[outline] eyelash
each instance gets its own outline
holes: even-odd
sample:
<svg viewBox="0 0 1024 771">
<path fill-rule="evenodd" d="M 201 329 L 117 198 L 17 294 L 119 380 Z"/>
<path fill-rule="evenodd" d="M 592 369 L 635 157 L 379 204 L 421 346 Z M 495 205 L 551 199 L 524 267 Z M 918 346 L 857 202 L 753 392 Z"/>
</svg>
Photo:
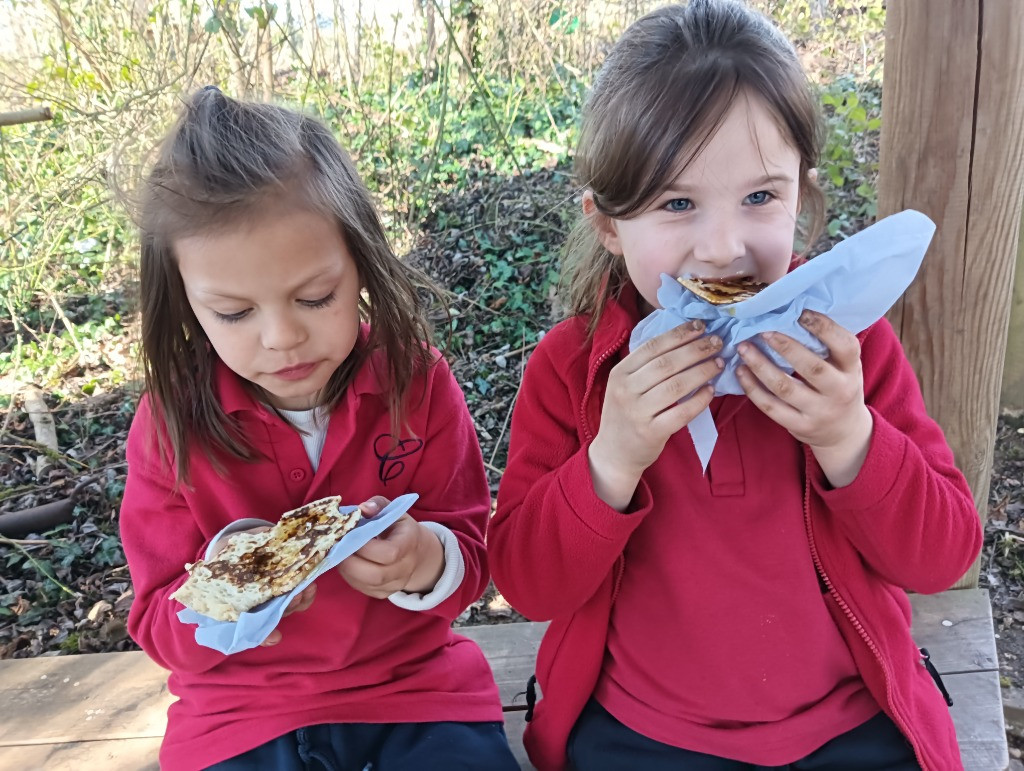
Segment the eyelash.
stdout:
<svg viewBox="0 0 1024 771">
<path fill-rule="evenodd" d="M 322 309 L 332 304 L 336 298 L 336 292 L 333 291 L 324 297 L 316 300 L 299 300 L 298 302 L 305 307 L 311 309 Z M 242 320 L 249 314 L 249 309 L 233 314 L 222 314 L 215 311 L 214 314 L 219 321 L 230 324 L 236 323 Z"/>
<path fill-rule="evenodd" d="M 327 295 L 317 300 L 306 301 L 306 300 L 298 301 L 306 307 L 313 309 L 319 309 L 324 308 L 333 303 L 336 298 L 336 292 L 332 291 Z"/>
</svg>

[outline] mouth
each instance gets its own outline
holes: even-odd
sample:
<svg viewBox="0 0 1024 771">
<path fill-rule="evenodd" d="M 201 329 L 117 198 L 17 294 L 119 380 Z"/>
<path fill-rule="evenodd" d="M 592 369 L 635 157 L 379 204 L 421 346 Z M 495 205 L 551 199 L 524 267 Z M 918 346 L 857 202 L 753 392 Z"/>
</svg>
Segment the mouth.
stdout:
<svg viewBox="0 0 1024 771">
<path fill-rule="evenodd" d="M 281 369 L 272 373 L 275 377 L 285 380 L 300 380 L 308 376 L 317 366 L 318 362 L 308 362 Z"/>
</svg>

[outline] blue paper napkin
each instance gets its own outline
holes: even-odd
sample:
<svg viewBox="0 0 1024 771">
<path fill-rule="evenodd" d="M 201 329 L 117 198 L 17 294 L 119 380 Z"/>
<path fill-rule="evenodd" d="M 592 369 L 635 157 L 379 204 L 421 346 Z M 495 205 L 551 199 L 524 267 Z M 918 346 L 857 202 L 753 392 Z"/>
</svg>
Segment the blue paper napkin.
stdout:
<svg viewBox="0 0 1024 771">
<path fill-rule="evenodd" d="M 705 321 L 707 333 L 722 337 L 725 368 L 714 382 L 716 395 L 743 394 L 735 370 L 742 361 L 736 353 L 737 344 L 748 339 L 785 371 L 793 372 L 788 363 L 760 340 L 759 333 L 771 331 L 783 332 L 825 357 L 827 348 L 797 322 L 805 309 L 821 312 L 851 332 L 858 333 L 882 317 L 913 281 L 936 228 L 933 222 L 921 212 L 906 210 L 877 222 L 785 275 L 750 299 L 738 303 L 716 306 L 703 301 L 671 277 L 663 273 L 657 301 L 662 306 L 640 322 L 630 337 L 630 350 L 665 331 L 696 318 Z M 702 467 L 705 471 L 718 435 L 709 410 L 705 410 L 688 426 Z"/>
<path fill-rule="evenodd" d="M 335 567 L 373 538 L 380 534 L 407 512 L 418 498 L 418 494 L 410 493 L 394 499 L 372 519 L 364 518 L 336 544 L 330 550 L 324 559 L 297 587 L 287 594 L 272 599 L 242 614 L 236 622 L 214 620 L 187 607 L 176 614 L 182 623 L 199 624 L 194 635 L 198 644 L 229 654 L 257 647 L 279 623 L 291 599 L 326 571 Z M 342 506 L 339 511 L 344 514 L 357 510 L 358 506 Z"/>
</svg>

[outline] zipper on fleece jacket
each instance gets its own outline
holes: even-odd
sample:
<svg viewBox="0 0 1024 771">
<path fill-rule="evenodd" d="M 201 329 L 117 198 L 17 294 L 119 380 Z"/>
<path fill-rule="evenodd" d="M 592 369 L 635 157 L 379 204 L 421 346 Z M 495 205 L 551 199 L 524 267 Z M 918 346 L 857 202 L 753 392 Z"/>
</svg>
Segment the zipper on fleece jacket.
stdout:
<svg viewBox="0 0 1024 771">
<path fill-rule="evenodd" d="M 584 430 L 584 438 L 586 442 L 593 441 L 594 435 L 587 414 L 587 406 L 592 395 L 597 373 L 602 365 L 615 353 L 622 347 L 628 337 L 628 332 L 619 335 L 614 345 L 605 349 L 589 368 L 588 375 L 588 384 L 581 400 L 579 417 L 580 423 Z"/>
<path fill-rule="evenodd" d="M 591 397 L 596 378 L 596 374 L 602 364 L 616 352 L 625 341 L 627 335 L 620 335 L 615 344 L 607 349 L 594 361 L 588 372 L 588 382 L 580 407 L 580 424 L 583 428 L 584 438 L 587 442 L 592 441 L 594 437 L 586 412 L 588 402 Z M 612 572 L 612 590 L 609 602 L 609 608 L 613 605 L 619 592 L 624 571 L 625 560 L 624 555 L 620 554 L 613 563 Z M 528 723 L 532 721 L 537 700 L 536 689 L 537 681 L 536 672 L 528 678 L 525 694 L 527 705 L 525 720 Z M 556 660 L 560 651 L 560 645 L 554 656 Z M 553 659 L 550 669 L 555 669 L 555 663 Z"/>
<path fill-rule="evenodd" d="M 810 476 L 808 472 L 805 484 L 803 510 L 805 527 L 814 566 L 820 581 L 824 583 L 831 595 L 871 652 L 882 671 L 888 705 L 892 713 L 892 718 L 905 737 L 911 742 L 918 763 L 923 770 L 927 768 L 919 749 L 920 743 L 912 734 L 904 717 L 898 713 L 892 698 L 892 680 L 886 663 L 874 642 L 856 615 L 834 585 L 825 571 L 816 546 L 810 514 Z M 810 451 L 805 448 L 805 453 Z"/>
</svg>

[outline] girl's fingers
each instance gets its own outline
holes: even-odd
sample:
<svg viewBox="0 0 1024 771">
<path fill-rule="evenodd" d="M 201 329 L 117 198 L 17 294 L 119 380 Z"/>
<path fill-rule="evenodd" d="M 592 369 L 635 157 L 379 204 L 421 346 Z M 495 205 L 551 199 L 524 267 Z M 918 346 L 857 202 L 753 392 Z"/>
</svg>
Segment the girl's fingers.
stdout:
<svg viewBox="0 0 1024 771">
<path fill-rule="evenodd" d="M 820 392 L 826 391 L 830 384 L 835 382 L 840 375 L 833 365 L 798 341 L 782 333 L 772 332 L 761 335 L 766 344 L 785 359 L 799 376 L 814 389 Z"/>
<path fill-rule="evenodd" d="M 357 551 L 355 555 L 364 561 L 376 565 L 390 565 L 399 557 L 400 545 L 379 536 L 369 541 Z"/>
<path fill-rule="evenodd" d="M 282 637 L 282 633 L 274 629 L 268 635 L 260 645 L 260 647 L 270 647 L 279 643 Z"/>
<path fill-rule="evenodd" d="M 344 569 L 343 574 L 346 580 L 359 591 L 377 598 L 385 598 L 397 590 L 392 587 L 399 579 L 398 571 L 360 558 L 356 555 L 352 555 L 341 563 Z"/>
<path fill-rule="evenodd" d="M 704 334 L 705 327 L 703 322 L 698 320 L 686 323 L 669 330 L 649 340 L 628 355 L 620 364 L 630 374 L 637 372 L 643 368 L 650 362 L 669 352 L 695 340 Z"/>
<path fill-rule="evenodd" d="M 311 606 L 316 595 L 316 583 L 310 585 L 292 599 L 282 615 L 285 616 L 306 610 Z"/>
<path fill-rule="evenodd" d="M 766 387 L 764 383 L 745 365 L 740 365 L 737 369 L 737 377 L 746 395 L 761 411 L 783 427 L 788 427 L 795 424 L 801 417 L 801 413 L 789 403 L 778 396 Z"/>
<path fill-rule="evenodd" d="M 644 412 L 654 416 L 672 408 L 680 400 L 686 399 L 707 384 L 721 372 L 724 365 L 721 359 L 713 359 L 702 362 L 666 379 L 652 388 L 641 396 Z"/>
<path fill-rule="evenodd" d="M 838 368 L 844 372 L 860 366 L 860 343 L 855 335 L 838 324 L 826 315 L 812 311 L 806 310 L 800 315 L 800 324 L 823 343 L 829 349 L 829 360 Z"/>
<path fill-rule="evenodd" d="M 722 350 L 722 339 L 716 336 L 705 336 L 694 340 L 649 362 L 634 374 L 636 393 L 645 394 L 674 379 L 695 369 L 699 363 L 706 362 Z"/>
<path fill-rule="evenodd" d="M 389 499 L 379 495 L 371 498 L 359 505 L 361 515 L 368 518 L 374 517 L 390 503 Z"/>
<path fill-rule="evenodd" d="M 714 386 L 707 385 L 697 391 L 689 398 L 682 402 L 675 404 L 654 417 L 652 424 L 667 435 L 674 434 L 692 421 L 701 412 L 709 406 L 714 397 Z"/>
<path fill-rule="evenodd" d="M 797 405 L 806 399 L 808 387 L 776 366 L 770 359 L 749 342 L 743 342 L 736 348 L 744 364 L 737 369 L 737 375 L 749 397 L 748 384 L 754 392 L 762 390 L 773 395 L 788 405 Z M 749 377 L 745 380 L 740 372 L 745 368 Z"/>
<path fill-rule="evenodd" d="M 355 553 L 359 556 L 369 562 L 379 565 L 391 565 L 397 561 L 414 547 L 412 542 L 417 534 L 418 523 L 406 512 L 384 532 L 369 541 Z"/>
</svg>

